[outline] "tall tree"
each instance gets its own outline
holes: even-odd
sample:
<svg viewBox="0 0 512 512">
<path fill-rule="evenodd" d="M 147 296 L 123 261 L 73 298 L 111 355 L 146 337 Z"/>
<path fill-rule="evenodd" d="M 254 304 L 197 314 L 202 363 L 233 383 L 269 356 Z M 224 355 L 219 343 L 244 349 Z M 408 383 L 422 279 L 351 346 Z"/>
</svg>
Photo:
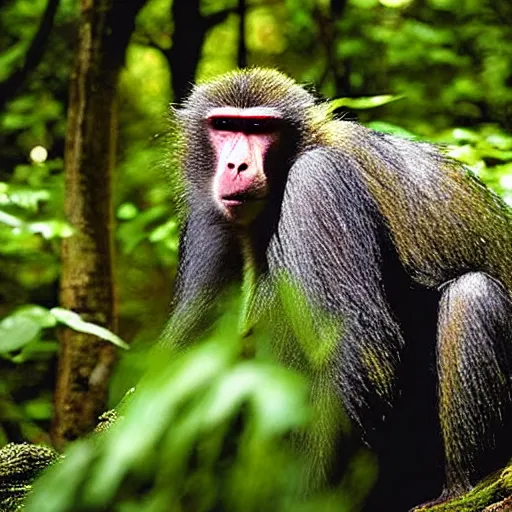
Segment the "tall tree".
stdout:
<svg viewBox="0 0 512 512">
<path fill-rule="evenodd" d="M 126 48 L 134 28 L 135 17 L 146 0 L 81 0 L 81 10 L 76 58 L 70 81 L 68 120 L 65 151 L 66 196 L 65 207 L 67 218 L 76 230 L 76 235 L 63 242 L 62 250 L 61 305 L 82 315 L 84 319 L 115 330 L 116 320 L 112 270 L 112 229 L 113 223 L 111 189 L 111 175 L 114 164 L 117 132 L 116 91 L 119 73 L 123 65 Z M 115 357 L 114 347 L 92 335 L 63 328 L 60 335 L 61 347 L 55 397 L 55 413 L 52 434 L 55 445 L 61 447 L 67 442 L 90 431 L 105 407 L 109 378 Z"/>
</svg>

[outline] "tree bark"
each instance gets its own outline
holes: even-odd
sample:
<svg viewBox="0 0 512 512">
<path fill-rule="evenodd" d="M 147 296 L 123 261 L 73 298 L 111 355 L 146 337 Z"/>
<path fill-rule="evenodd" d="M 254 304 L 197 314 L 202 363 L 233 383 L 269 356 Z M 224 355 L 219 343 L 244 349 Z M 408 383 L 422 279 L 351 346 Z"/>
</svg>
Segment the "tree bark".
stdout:
<svg viewBox="0 0 512 512">
<path fill-rule="evenodd" d="M 124 54 L 134 27 L 135 16 L 146 0 L 81 0 L 81 15 L 76 59 L 70 80 L 70 94 L 65 152 L 65 184 L 66 188 L 65 211 L 68 220 L 76 230 L 76 234 L 62 243 L 62 267 L 60 297 L 61 305 L 80 314 L 84 319 L 115 330 L 116 318 L 112 269 L 113 265 L 111 173 L 114 165 L 117 133 L 116 94 L 118 76 L 124 61 Z M 60 353 L 55 396 L 55 411 L 52 433 L 53 444 L 61 449 L 67 442 L 92 431 L 106 405 L 109 379 L 115 358 L 115 346 L 90 335 L 63 328 L 60 332 Z"/>
</svg>

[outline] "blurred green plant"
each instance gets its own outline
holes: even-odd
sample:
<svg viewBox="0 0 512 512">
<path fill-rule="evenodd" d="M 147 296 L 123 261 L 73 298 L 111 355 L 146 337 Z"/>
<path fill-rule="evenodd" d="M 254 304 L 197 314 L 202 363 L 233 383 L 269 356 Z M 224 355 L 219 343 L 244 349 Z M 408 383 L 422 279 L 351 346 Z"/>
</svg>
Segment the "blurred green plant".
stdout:
<svg viewBox="0 0 512 512">
<path fill-rule="evenodd" d="M 439 133 L 439 140 L 449 143 L 449 155 L 465 164 L 512 207 L 512 135 L 502 129 L 497 125 L 484 124 L 475 129 L 461 128 L 455 128 Z"/>
<path fill-rule="evenodd" d="M 435 137 L 427 139 L 391 123 L 379 121 L 368 123 L 368 126 L 376 130 L 407 138 L 437 143 L 444 147 L 446 153 L 451 157 L 461 162 L 467 167 L 495 192 L 500 195 L 505 202 L 512 206 L 512 135 L 495 124 L 483 124 L 473 129 L 468 128 L 456 127 L 441 131 Z"/>
<path fill-rule="evenodd" d="M 59 272 L 58 255 L 58 246 L 55 242 L 62 238 L 72 236 L 73 230 L 63 218 L 62 209 L 63 185 L 61 175 L 62 163 L 59 159 L 45 162 L 17 165 L 9 182 L 0 182 L 0 256 L 3 261 L 0 271 L 0 282 L 16 280 L 20 286 L 18 293 L 25 289 L 39 288 L 55 281 Z M 17 304 L 11 297 L 8 302 Z M 20 296 L 20 303 L 24 297 Z"/>
<path fill-rule="evenodd" d="M 311 362 L 311 371 L 300 374 L 279 364 L 267 349 L 271 343 L 269 330 L 258 330 L 253 341 L 260 349 L 253 360 L 243 359 L 245 340 L 237 334 L 237 315 L 229 309 L 208 335 L 197 344 L 181 353 L 158 350 L 150 355 L 147 374 L 119 413 L 119 418 L 104 433 L 73 443 L 67 450 L 63 461 L 55 465 L 37 482 L 24 510 L 29 511 L 73 512 L 99 510 L 180 511 L 201 511 L 218 510 L 243 511 L 274 510 L 278 511 L 355 510 L 373 481 L 375 468 L 367 452 L 356 453 L 343 479 L 335 489 L 327 490 L 320 486 L 308 493 L 304 485 L 310 475 L 311 449 L 323 447 L 325 452 L 334 448 L 325 438 L 333 432 L 328 423 L 338 421 L 324 399 L 318 407 L 310 403 L 315 371 L 329 359 L 329 351 L 324 346 L 318 352 L 316 329 L 306 320 L 299 351 Z M 288 317 L 304 313 L 305 301 L 295 301 L 301 294 L 284 285 L 281 289 L 282 309 Z M 314 445 L 306 445 L 311 437 Z"/>
</svg>

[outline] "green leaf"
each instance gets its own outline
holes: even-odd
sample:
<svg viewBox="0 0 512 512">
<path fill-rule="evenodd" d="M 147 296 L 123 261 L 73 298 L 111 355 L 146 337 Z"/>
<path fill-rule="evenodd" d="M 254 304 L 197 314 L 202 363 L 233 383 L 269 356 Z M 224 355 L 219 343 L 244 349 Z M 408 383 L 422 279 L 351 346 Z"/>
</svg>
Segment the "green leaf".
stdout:
<svg viewBox="0 0 512 512">
<path fill-rule="evenodd" d="M 54 219 L 45 221 L 31 222 L 27 223 L 20 218 L 0 210 L 0 222 L 14 228 L 19 228 L 34 234 L 41 234 L 45 239 L 62 238 L 68 238 L 74 234 L 74 230 L 67 222 Z"/>
<path fill-rule="evenodd" d="M 149 236 L 149 240 L 154 243 L 171 237 L 177 240 L 178 234 L 178 223 L 175 218 L 170 220 L 154 229 Z"/>
<path fill-rule="evenodd" d="M 138 215 L 139 211 L 135 204 L 131 203 L 125 203 L 120 205 L 117 211 L 117 218 L 123 220 L 129 220 L 133 219 Z"/>
<path fill-rule="evenodd" d="M 479 149 L 481 157 L 496 159 L 494 160 L 507 161 L 512 160 L 512 151 L 503 151 L 498 149 L 492 148 L 487 148 L 483 147 Z"/>
<path fill-rule="evenodd" d="M 23 403 L 23 408 L 26 415 L 30 418 L 36 420 L 47 420 L 52 418 L 53 412 L 53 408 L 52 403 L 50 398 L 46 396 L 41 396 L 37 398 Z"/>
<path fill-rule="evenodd" d="M 403 98 L 403 96 L 391 95 L 380 95 L 380 96 L 353 98 L 338 98 L 331 101 L 329 105 L 329 109 L 331 112 L 340 107 L 346 107 L 354 109 L 368 109 L 377 107 L 394 102 Z"/>
<path fill-rule="evenodd" d="M 117 346 L 128 350 L 130 347 L 118 336 L 107 329 L 98 325 L 85 321 L 76 313 L 63 308 L 57 308 L 59 307 L 50 309 L 50 312 L 55 318 L 59 322 L 79 332 L 91 334 L 110 342 Z"/>
<path fill-rule="evenodd" d="M 9 214 L 2 211 L 0 211 L 0 222 L 1 222 L 9 226 L 14 228 L 18 228 L 22 226 L 23 225 L 23 221 L 17 217 L 14 216 Z"/>
<path fill-rule="evenodd" d="M 487 138 L 487 142 L 499 149 L 504 151 L 512 149 L 512 137 L 501 133 L 492 133 Z"/>
<path fill-rule="evenodd" d="M 501 176 L 499 182 L 501 187 L 507 190 L 512 190 L 512 164 L 511 164 L 507 166 L 502 166 L 510 168 L 510 174 L 505 174 Z"/>
<path fill-rule="evenodd" d="M 465 128 L 460 128 L 458 127 L 453 129 L 452 133 L 452 137 L 458 142 L 478 142 L 481 137 L 475 131 Z"/>
<path fill-rule="evenodd" d="M 297 375 L 286 369 L 273 365 L 267 365 L 251 361 L 242 363 L 237 366 L 228 374 L 218 381 L 211 387 L 210 394 L 206 396 L 205 402 L 208 406 L 203 414 L 202 419 L 205 426 L 217 425 L 226 420 L 236 412 L 244 401 L 249 399 L 253 409 L 256 434 L 266 438 L 281 434 L 297 426 L 304 424 L 307 419 L 306 409 L 301 405 L 306 402 L 307 390 L 306 383 Z"/>
<path fill-rule="evenodd" d="M 148 237 L 148 226 L 162 218 L 168 216 L 168 209 L 162 205 L 157 205 L 141 212 L 131 220 L 121 224 L 117 232 L 117 236 L 121 242 L 124 254 L 129 254 L 134 250 L 136 246 Z"/>
<path fill-rule="evenodd" d="M 27 361 L 46 361 L 52 357 L 57 353 L 60 344 L 56 341 L 43 341 L 37 340 L 24 346 L 22 350 L 10 359 L 13 363 L 20 364 L 24 363 Z"/>
<path fill-rule="evenodd" d="M 409 5 L 412 1 L 413 0 L 380 0 L 380 3 L 386 7 L 391 8 L 403 8 Z"/>
<path fill-rule="evenodd" d="M 481 159 L 481 155 L 479 153 L 475 148 L 468 144 L 464 145 L 455 147 L 450 147 L 447 153 L 450 157 L 458 160 L 465 164 L 472 165 L 476 163 Z"/>
<path fill-rule="evenodd" d="M 0 57 L 0 80 L 4 81 L 12 71 L 12 70 L 20 61 L 23 57 L 26 50 L 26 45 L 22 42 L 10 45 L 11 46 L 7 48 L 3 48 Z"/>
<path fill-rule="evenodd" d="M 31 319 L 39 324 L 41 328 L 50 328 L 56 326 L 56 318 L 52 315 L 48 309 L 37 305 L 28 304 L 21 307 L 16 310 L 16 315 L 21 315 L 27 317 Z"/>
<path fill-rule="evenodd" d="M 41 234 L 45 239 L 62 238 L 68 238 L 74 234 L 73 228 L 66 222 L 59 220 L 54 220 L 45 221 L 28 223 L 27 227 L 29 231 L 35 234 Z"/>
<path fill-rule="evenodd" d="M 41 330 L 40 324 L 27 316 L 15 313 L 3 319 L 0 323 L 0 353 L 8 353 L 20 349 L 35 339 L 39 334 Z"/>
<path fill-rule="evenodd" d="M 5 205 L 15 205 L 26 210 L 36 212 L 41 202 L 47 202 L 50 198 L 50 193 L 46 190 L 35 190 L 23 187 L 13 187 L 8 184 L 8 188 L 2 196 L 0 196 L 0 204 Z"/>
</svg>

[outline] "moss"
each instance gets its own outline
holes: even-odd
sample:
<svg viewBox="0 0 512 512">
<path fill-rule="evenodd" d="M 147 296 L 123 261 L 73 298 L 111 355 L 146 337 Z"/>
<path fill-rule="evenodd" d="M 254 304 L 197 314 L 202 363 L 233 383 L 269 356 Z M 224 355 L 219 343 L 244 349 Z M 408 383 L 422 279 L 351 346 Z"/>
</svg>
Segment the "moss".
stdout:
<svg viewBox="0 0 512 512">
<path fill-rule="evenodd" d="M 482 482 L 466 494 L 458 498 L 432 506 L 428 505 L 415 508 L 413 512 L 420 512 L 424 511 L 433 512 L 503 512 L 512 510 L 512 461 L 504 470 L 495 474 Z"/>
<path fill-rule="evenodd" d="M 46 446 L 26 444 L 13 444 L 11 443 L 0 449 L 0 510 L 3 512 L 15 512 L 21 510 L 22 504 L 27 494 L 32 488 L 32 483 L 39 474 L 45 469 L 61 457 L 55 450 Z"/>
</svg>

